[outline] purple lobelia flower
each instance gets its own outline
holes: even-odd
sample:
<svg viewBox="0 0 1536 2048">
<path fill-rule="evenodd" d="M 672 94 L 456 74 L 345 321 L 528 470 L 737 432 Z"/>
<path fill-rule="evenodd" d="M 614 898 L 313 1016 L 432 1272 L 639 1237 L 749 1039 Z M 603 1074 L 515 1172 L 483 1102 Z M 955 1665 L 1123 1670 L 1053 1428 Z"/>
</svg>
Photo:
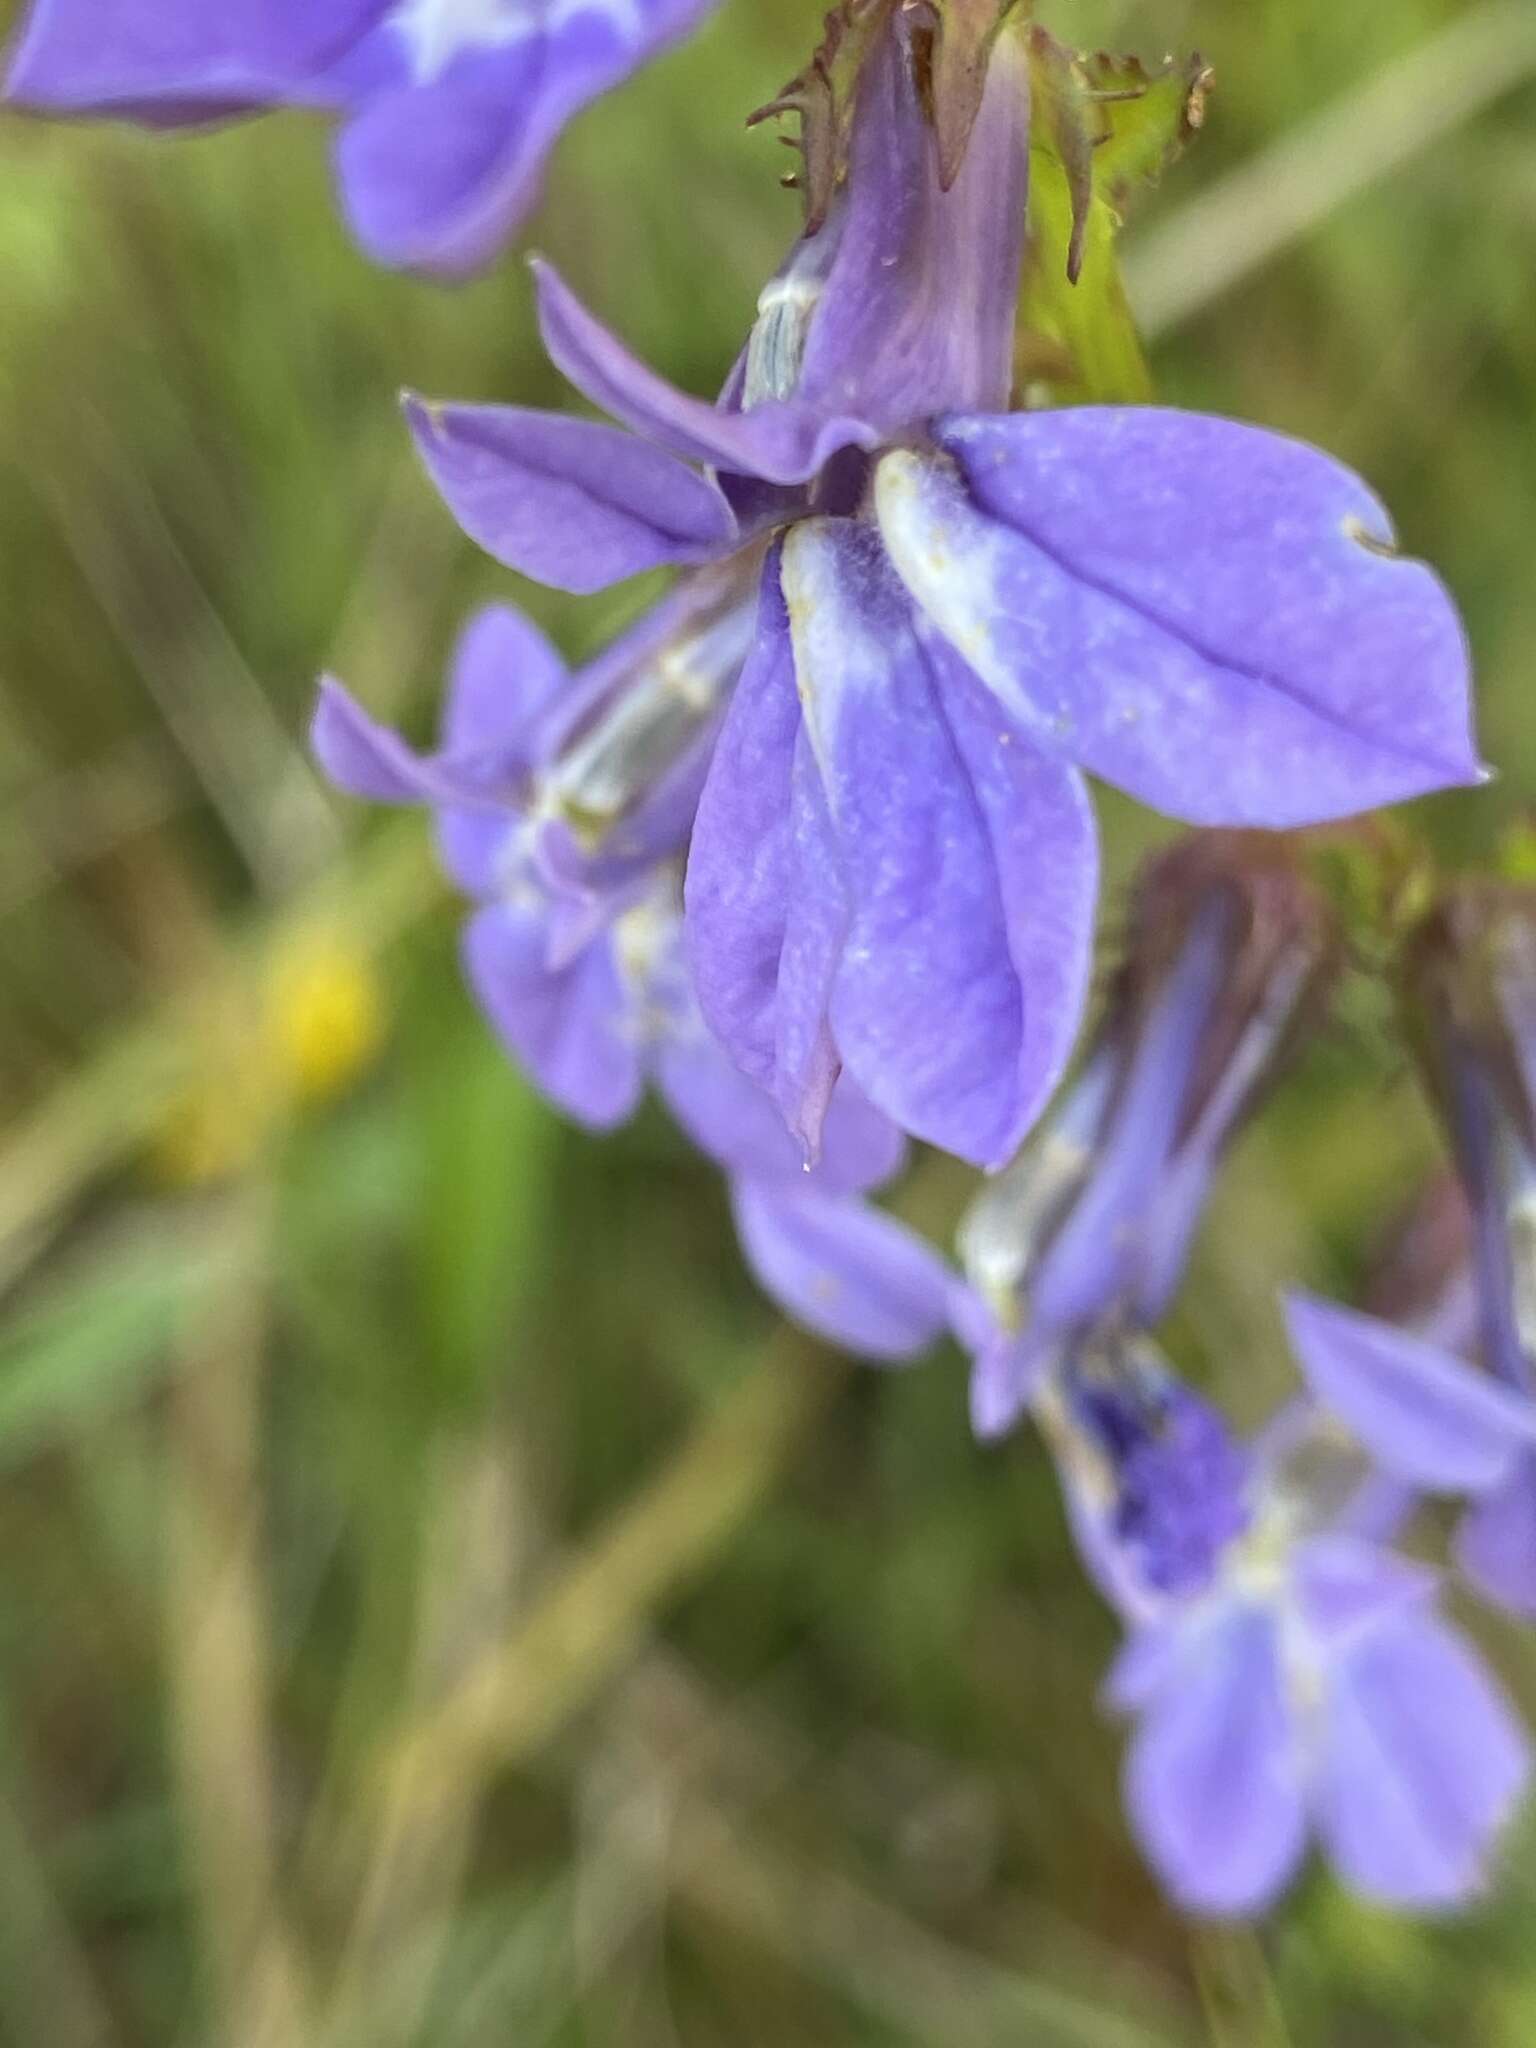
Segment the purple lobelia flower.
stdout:
<svg viewBox="0 0 1536 2048">
<path fill-rule="evenodd" d="M 997 39 L 963 162 L 947 184 L 922 84 L 921 10 L 886 8 L 876 18 L 852 107 L 846 178 L 764 295 L 750 345 L 717 406 L 683 396 L 631 357 L 546 270 L 538 278 L 545 345 L 572 382 L 628 430 L 513 408 L 415 405 L 410 414 L 427 467 L 466 531 L 507 564 L 560 587 L 587 591 L 650 566 L 718 560 L 772 532 L 754 647 L 717 746 L 694 833 L 687 883 L 689 942 L 701 1006 L 723 1044 L 810 1146 L 839 1068 L 903 1128 L 991 1169 L 1009 1158 L 1061 1073 L 1087 987 L 1096 854 L 1083 768 L 1193 822 L 1290 827 L 1479 777 L 1468 729 L 1467 652 L 1453 606 L 1431 573 L 1393 553 L 1385 513 L 1356 478 L 1323 455 L 1279 436 L 1217 419 L 1138 407 L 1009 414 L 1013 325 L 1027 183 L 1029 85 L 1026 44 L 1006 27 Z"/>
<path fill-rule="evenodd" d="M 1536 898 L 1526 888 L 1477 882 L 1449 889 L 1410 943 L 1405 970 L 1408 1021 L 1451 1144 L 1470 1213 L 1472 1267 L 1482 1360 L 1498 1384 L 1536 1395 Z M 1536 1616 L 1536 1450 L 1528 1449 L 1504 1480 L 1473 1506 L 1460 1530 L 1458 1552 L 1463 1570 L 1484 1595 L 1528 1619 Z"/>
<path fill-rule="evenodd" d="M 314 729 L 315 750 L 333 780 L 354 794 L 381 801 L 426 803 L 436 812 L 441 852 L 450 875 L 480 905 L 465 930 L 466 975 L 509 1049 L 553 1101 L 592 1128 L 609 1128 L 630 1116 L 645 1084 L 641 1034 L 629 1016 L 633 991 L 651 979 L 658 867 L 682 860 L 710 744 L 751 637 L 750 577 L 713 570 L 687 580 L 576 677 L 533 625 L 509 607 L 488 607 L 467 628 L 456 657 L 438 752 L 419 758 L 393 734 L 376 726 L 335 682 L 324 683 Z"/>
<path fill-rule="evenodd" d="M 1340 954 L 1335 921 L 1304 873 L 1296 846 L 1263 834 L 1208 833 L 1186 840 L 1148 865 L 1133 896 L 1125 954 L 1100 1029 L 1079 1076 L 1046 1125 L 1010 1168 L 983 1190 L 962 1225 L 959 1251 L 971 1288 L 961 1299 L 962 1334 L 975 1352 L 971 1414 L 978 1433 L 991 1438 L 1011 1428 L 1057 1366 L 1105 1332 L 1144 1332 L 1163 1318 L 1182 1276 L 1192 1238 L 1225 1148 L 1325 1006 Z"/>
<path fill-rule="evenodd" d="M 742 660 L 751 611 L 736 576 L 711 570 L 688 580 L 608 652 L 574 678 L 532 625 L 508 607 L 488 607 L 466 629 L 454 666 L 440 750 L 422 757 L 368 717 L 334 680 L 324 683 L 312 735 L 319 759 L 337 785 L 372 800 L 425 803 L 436 810 L 441 851 L 451 876 L 478 902 L 462 941 L 466 978 L 509 1052 L 546 1096 L 589 1128 L 608 1129 L 630 1117 L 649 1081 L 687 1134 L 728 1175 L 742 1248 L 765 1290 L 802 1325 L 870 1359 L 901 1360 L 930 1345 L 947 1324 L 948 1276 L 941 1262 L 897 1222 L 862 1199 L 897 1173 L 905 1152 L 900 1133 L 845 1081 L 833 1095 L 820 1162 L 810 1173 L 772 1103 L 723 1055 L 698 1014 L 682 952 L 681 859 L 711 737 Z"/>
<path fill-rule="evenodd" d="M 1463 1365 L 1377 1320 L 1299 1296 L 1287 1305 L 1293 1340 L 1317 1400 L 1298 1400 L 1250 1446 L 1239 1443 L 1209 1403 L 1181 1384 L 1153 1344 L 1122 1322 L 1073 1336 L 1035 1387 L 1033 1409 L 1059 1472 L 1071 1526 L 1087 1571 L 1129 1630 L 1107 1687 L 1110 1704 L 1136 1721 L 1124 1769 L 1127 1804 L 1135 1835 L 1175 1902 L 1202 1915 L 1243 1916 L 1266 1910 L 1292 1878 L 1313 1832 L 1346 1883 L 1371 1899 L 1437 1909 L 1461 1902 L 1483 1884 L 1494 1847 L 1529 1782 L 1529 1746 L 1508 1705 L 1469 1647 L 1433 1610 L 1434 1576 L 1376 1541 L 1358 1513 L 1376 1461 L 1414 1486 L 1450 1492 L 1497 1486 L 1531 1439 L 1536 1407 L 1516 1401 Z"/>
<path fill-rule="evenodd" d="M 1357 1513 L 1372 1462 L 1413 1486 L 1453 1492 L 1497 1487 L 1532 1440 L 1536 1409 L 1414 1336 L 1334 1305 L 1297 1295 L 1286 1305 L 1292 1340 L 1317 1403 L 1300 1402 L 1242 1454 L 1207 1409 L 1160 1431 L 1153 1449 L 1094 1446 L 1063 1464 L 1079 1538 L 1097 1581 L 1133 1628 L 1109 1685 L 1113 1703 L 1139 1718 L 1126 1763 L 1127 1802 L 1138 1838 L 1173 1896 L 1191 1910 L 1229 1916 L 1263 1911 L 1291 1878 L 1312 1831 L 1350 1887 L 1384 1903 L 1432 1909 L 1461 1903 L 1484 1883 L 1493 1846 L 1529 1782 L 1527 1738 L 1470 1648 L 1433 1612 L 1434 1575 L 1371 1540 Z"/>
<path fill-rule="evenodd" d="M 359 243 L 378 261 L 453 276 L 483 265 L 512 234 L 535 200 L 545 159 L 569 117 L 701 20 L 715 0 L 34 0 L 12 52 L 4 93 L 13 104 L 51 114 L 120 117 L 159 127 L 196 126 L 281 106 L 315 107 L 343 117 L 335 157 L 346 214 Z"/>
<path fill-rule="evenodd" d="M 1401 1907 L 1442 1909 L 1462 1903 L 1484 1886 L 1492 1852 L 1530 1782 L 1530 1748 L 1512 1710 L 1467 1643 L 1433 1611 L 1433 1574 L 1353 1535 L 1295 1529 L 1293 1500 L 1272 1498 L 1205 1592 L 1133 1634 L 1110 1679 L 1110 1701 L 1138 1719 L 1125 1764 L 1126 1799 L 1136 1835 L 1171 1896 L 1187 1910 L 1224 1917 L 1261 1913 L 1290 1882 L 1313 1831 L 1342 1879 L 1366 1898 Z"/>
</svg>

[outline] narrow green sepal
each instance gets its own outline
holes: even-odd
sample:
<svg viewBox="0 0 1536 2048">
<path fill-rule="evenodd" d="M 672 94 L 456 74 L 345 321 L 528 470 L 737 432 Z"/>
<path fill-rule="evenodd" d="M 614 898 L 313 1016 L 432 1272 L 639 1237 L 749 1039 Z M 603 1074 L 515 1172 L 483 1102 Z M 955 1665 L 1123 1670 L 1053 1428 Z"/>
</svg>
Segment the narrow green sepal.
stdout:
<svg viewBox="0 0 1536 2048">
<path fill-rule="evenodd" d="M 948 192 L 958 177 L 984 94 L 993 50 L 1005 26 L 1022 23 L 1032 11 L 1032 0 L 938 0 L 938 23 L 933 40 L 931 82 L 932 116 L 937 142 L 941 186 Z"/>
<path fill-rule="evenodd" d="M 1053 404 L 1092 402 L 1140 403 L 1151 397 L 1150 375 L 1119 273 L 1114 241 L 1137 186 L 1154 180 L 1174 161 L 1202 124 L 1213 74 L 1197 55 L 1153 74 L 1137 59 L 1070 51 L 1038 27 L 1030 36 L 1033 109 L 1031 161 L 1030 240 L 1022 289 L 1018 370 L 1021 388 Z"/>
<path fill-rule="evenodd" d="M 795 114 L 800 122 L 801 170 L 783 181 L 803 194 L 806 234 L 815 234 L 824 224 L 834 196 L 846 173 L 850 138 L 862 65 L 900 0 L 843 0 L 825 18 L 822 40 L 804 70 L 788 83 L 774 100 L 749 115 L 748 126 L 774 118 Z"/>
</svg>

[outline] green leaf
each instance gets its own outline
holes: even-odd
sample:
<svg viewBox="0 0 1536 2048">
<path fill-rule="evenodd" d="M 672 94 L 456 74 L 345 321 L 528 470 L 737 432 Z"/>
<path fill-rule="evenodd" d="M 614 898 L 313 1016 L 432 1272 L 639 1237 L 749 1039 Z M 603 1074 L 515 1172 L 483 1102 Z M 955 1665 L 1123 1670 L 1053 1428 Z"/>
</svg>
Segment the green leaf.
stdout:
<svg viewBox="0 0 1536 2048">
<path fill-rule="evenodd" d="M 518 1330 L 543 1267 L 551 1203 L 550 1177 L 561 1138 L 561 1124 L 518 1074 L 475 1016 L 465 1009 L 445 1029 L 425 1029 L 414 1044 L 411 1137 L 416 1150 L 415 1256 L 421 1318 L 420 1356 L 434 1364 L 444 1396 L 472 1400 L 499 1383 L 519 1356 Z"/>
<path fill-rule="evenodd" d="M 163 1373 L 190 1306 L 217 1275 L 228 1269 L 229 1256 L 208 1233 L 153 1229 L 113 1243 L 77 1267 L 68 1280 L 15 1322 L 0 1344 L 0 1467 L 98 1423 L 102 1418 L 140 1397 Z"/>
<path fill-rule="evenodd" d="M 1158 177 L 1201 126 L 1213 75 L 1197 56 L 1150 74 L 1138 59 L 1070 51 L 1038 28 L 1031 35 L 1033 113 L 1029 242 L 1021 294 L 1018 377 L 1022 390 L 1044 403 L 1144 402 L 1151 396 L 1151 380 L 1119 273 L 1115 239 L 1137 187 Z"/>
</svg>

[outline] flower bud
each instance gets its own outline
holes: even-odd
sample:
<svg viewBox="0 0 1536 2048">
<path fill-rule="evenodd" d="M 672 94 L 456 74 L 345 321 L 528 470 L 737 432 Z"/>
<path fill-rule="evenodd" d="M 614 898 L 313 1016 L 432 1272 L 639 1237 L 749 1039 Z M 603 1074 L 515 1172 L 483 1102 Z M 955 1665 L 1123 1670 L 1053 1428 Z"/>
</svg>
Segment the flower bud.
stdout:
<svg viewBox="0 0 1536 2048">
<path fill-rule="evenodd" d="M 1219 1162 L 1231 1139 L 1322 1013 L 1341 957 L 1336 926 L 1291 843 L 1265 835 L 1213 832 L 1190 837 L 1148 865 L 1133 894 L 1125 951 L 1088 1064 L 1054 1116 L 1011 1168 L 984 1192 L 961 1228 L 961 1255 L 973 1284 L 994 1305 L 1005 1290 L 1016 1297 L 1015 1326 L 1032 1322 L 1059 1331 L 1087 1329 L 1112 1316 L 1144 1329 L 1163 1315 L 1182 1274 L 1189 1243 Z"/>
<path fill-rule="evenodd" d="M 1516 1384 L 1530 1384 L 1536 1343 L 1536 894 L 1513 884 L 1468 881 L 1445 892 L 1412 935 L 1401 967 L 1408 1028 L 1427 1084 L 1443 1119 L 1473 1219 L 1473 1251 L 1485 1356 L 1490 1367 Z"/>
</svg>

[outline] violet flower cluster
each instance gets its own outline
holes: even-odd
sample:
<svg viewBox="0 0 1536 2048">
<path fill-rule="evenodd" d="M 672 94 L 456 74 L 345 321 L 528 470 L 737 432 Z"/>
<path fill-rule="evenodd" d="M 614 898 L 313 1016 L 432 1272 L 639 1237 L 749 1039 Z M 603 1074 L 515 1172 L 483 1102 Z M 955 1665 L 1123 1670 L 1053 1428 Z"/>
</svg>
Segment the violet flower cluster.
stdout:
<svg viewBox="0 0 1536 2048">
<path fill-rule="evenodd" d="M 579 594 L 666 569 L 672 585 L 610 648 L 574 675 L 531 622 L 505 604 L 478 613 L 459 642 L 437 747 L 418 753 L 327 679 L 312 738 L 330 779 L 358 797 L 429 808 L 446 870 L 472 903 L 462 941 L 466 979 L 512 1059 L 552 1104 L 593 1131 L 622 1125 L 649 1089 L 726 1181 L 744 1256 L 766 1292 L 807 1329 L 872 1361 L 909 1361 L 951 1336 L 969 1353 L 972 1422 L 989 1441 L 1030 1425 L 1054 1461 L 1083 1565 L 1125 1628 L 1105 1697 L 1131 1723 L 1124 1786 L 1133 1830 L 1171 1895 L 1193 1912 L 1253 1914 L 1278 1898 L 1312 1840 L 1363 1895 L 1425 1910 L 1455 1905 L 1485 1883 L 1530 1774 L 1527 1738 L 1472 1645 L 1440 1611 L 1437 1576 L 1398 1547 L 1423 1497 L 1450 1497 L 1466 1583 L 1516 1615 L 1536 1615 L 1536 907 L 1500 893 L 1447 896 L 1406 952 L 1402 979 L 1469 1203 L 1476 1327 L 1463 1346 L 1300 1293 L 1284 1309 L 1303 1391 L 1245 1442 L 1158 1343 L 1229 1146 L 1326 1010 L 1346 947 L 1292 832 L 1479 779 L 1463 629 L 1435 575 L 1396 551 L 1387 514 L 1357 476 L 1301 442 L 1223 419 L 1139 405 L 1012 410 L 1034 105 L 1030 38 L 1004 0 L 968 67 L 944 62 L 953 0 L 845 0 L 823 53 L 820 190 L 714 401 L 673 389 L 537 265 L 543 344 L 578 392 L 613 421 L 509 406 L 408 402 L 425 469 L 468 536 L 524 577 Z M 338 114 L 341 191 L 358 239 L 381 260 L 451 274 L 483 262 L 516 229 L 564 119 L 710 11 L 708 0 L 35 1 L 12 54 L 6 93 L 19 106 L 185 127 L 290 104 Z M 1142 876 L 1103 1015 L 1063 1091 L 1091 995 L 1099 858 L 1090 777 L 1196 829 Z M 987 1173 L 948 1257 L 881 1205 L 919 1142 Z"/>
<path fill-rule="evenodd" d="M 1132 917 L 1129 954 L 1080 1077 L 1018 1164 L 984 1191 L 962 1227 L 957 1326 L 973 1351 L 973 1415 L 985 1435 L 1031 1415 L 1052 1452 L 1084 1565 L 1127 1630 L 1106 1699 L 1133 1722 L 1124 1785 L 1133 1828 L 1172 1896 L 1193 1912 L 1248 1915 L 1274 1902 L 1314 1837 L 1352 1889 L 1387 1904 L 1436 1911 L 1482 1888 L 1530 1777 L 1530 1746 L 1513 1710 L 1471 1646 L 1436 1609 L 1437 1575 L 1392 1546 L 1422 1495 L 1469 1502 L 1475 1528 L 1518 1491 L 1536 1440 L 1536 1400 L 1413 1331 L 1297 1292 L 1284 1312 L 1304 1391 L 1248 1444 L 1174 1371 L 1151 1334 L 1172 1303 L 1225 1148 L 1322 1014 L 1341 954 L 1330 916 L 1285 842 L 1215 834 L 1174 851 L 1145 878 Z"/>
<path fill-rule="evenodd" d="M 1224 1149 L 1320 1002 L 1338 951 L 1287 857 L 1216 838 L 1162 872 L 1142 900 L 1140 936 L 1092 1052 L 1037 1143 L 1009 1164 L 1063 1074 L 1086 1002 L 1098 871 L 1085 768 L 1193 825 L 1278 828 L 1314 823 L 1477 777 L 1460 624 L 1433 576 L 1392 552 L 1386 516 L 1356 479 L 1313 450 L 1233 423 L 1141 408 L 1008 411 L 1028 172 L 1030 87 L 1020 45 L 998 44 L 958 176 L 945 182 L 905 14 L 893 14 L 862 69 L 845 181 L 760 297 L 758 319 L 718 403 L 685 397 L 640 364 L 541 266 L 542 333 L 553 360 L 618 426 L 508 407 L 410 405 L 426 467 L 470 536 L 521 573 L 582 593 L 659 566 L 682 572 L 663 604 L 574 684 L 508 613 L 480 622 L 462 660 L 441 754 L 416 761 L 330 685 L 315 736 L 332 775 L 361 794 L 434 803 L 449 865 L 481 904 L 465 935 L 468 976 L 507 1043 L 558 1102 L 597 1125 L 628 1113 L 645 1075 L 729 1180 L 744 1251 L 763 1285 L 798 1319 L 876 1359 L 914 1356 L 949 1322 L 973 1351 L 972 1416 L 985 1437 L 1033 1416 L 1055 1456 L 1085 1563 L 1128 1629 L 1108 1695 L 1135 1723 L 1125 1779 L 1132 1824 L 1171 1893 L 1194 1911 L 1251 1913 L 1277 1897 L 1312 1835 L 1365 1894 L 1428 1909 L 1475 1890 L 1528 1775 L 1526 1742 L 1495 1685 L 1434 1605 L 1435 1580 L 1351 1521 L 1379 1479 L 1499 1500 L 1530 1458 L 1532 1409 L 1406 1334 L 1302 1297 L 1288 1311 L 1309 1395 L 1247 1447 L 1175 1373 L 1151 1337 L 1174 1293 Z M 905 1135 L 996 1172 L 961 1230 L 961 1273 L 868 1199 L 898 1168 Z"/>
</svg>

